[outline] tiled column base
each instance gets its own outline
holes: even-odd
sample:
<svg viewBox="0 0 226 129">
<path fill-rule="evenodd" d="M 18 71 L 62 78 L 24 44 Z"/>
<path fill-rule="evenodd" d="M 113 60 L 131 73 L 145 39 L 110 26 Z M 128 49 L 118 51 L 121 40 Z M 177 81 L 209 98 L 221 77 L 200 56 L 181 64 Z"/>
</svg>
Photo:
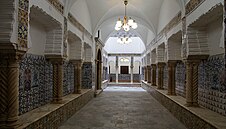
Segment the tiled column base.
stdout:
<svg viewBox="0 0 226 129">
<path fill-rule="evenodd" d="M 154 87 L 152 87 L 146 83 L 144 82 L 142 82 L 142 87 L 148 92 L 165 107 L 179 120 L 188 128 L 191 129 L 209 129 L 226 128 L 226 117 L 220 115 L 207 109 L 194 107 L 188 107 L 184 106 L 185 103 L 185 99 L 183 98 L 184 100 L 180 100 L 178 97 L 180 96 L 167 96 L 167 91 L 158 90 Z"/>
<path fill-rule="evenodd" d="M 91 90 L 82 90 L 82 94 L 72 94 L 65 96 L 61 102 L 61 104 L 48 104 L 24 114 L 19 117 L 19 123 L 20 125 L 18 129 L 57 129 L 62 123 L 68 119 L 73 115 L 85 105 L 92 99 L 94 95 L 94 91 L 90 89 Z"/>
</svg>

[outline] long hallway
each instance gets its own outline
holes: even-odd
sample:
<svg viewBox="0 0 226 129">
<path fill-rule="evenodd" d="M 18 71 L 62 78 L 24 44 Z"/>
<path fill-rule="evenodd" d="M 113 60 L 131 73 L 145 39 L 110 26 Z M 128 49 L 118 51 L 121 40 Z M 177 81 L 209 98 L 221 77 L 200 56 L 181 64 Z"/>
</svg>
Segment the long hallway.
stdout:
<svg viewBox="0 0 226 129">
<path fill-rule="evenodd" d="M 66 122 L 58 129 L 185 129 L 186 127 L 181 123 L 164 107 L 156 100 L 144 90 L 140 87 L 122 87 L 112 86 L 106 88 L 103 93 L 96 98 L 92 100 Z"/>
</svg>

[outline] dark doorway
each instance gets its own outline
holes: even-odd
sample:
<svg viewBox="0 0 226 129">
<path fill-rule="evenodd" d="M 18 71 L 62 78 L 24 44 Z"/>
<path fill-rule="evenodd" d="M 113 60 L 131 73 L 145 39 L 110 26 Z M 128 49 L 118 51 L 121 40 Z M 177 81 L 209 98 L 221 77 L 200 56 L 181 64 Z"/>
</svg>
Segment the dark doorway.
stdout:
<svg viewBox="0 0 226 129">
<path fill-rule="evenodd" d="M 123 74 L 129 74 L 129 67 L 127 66 L 121 66 L 120 73 Z"/>
</svg>

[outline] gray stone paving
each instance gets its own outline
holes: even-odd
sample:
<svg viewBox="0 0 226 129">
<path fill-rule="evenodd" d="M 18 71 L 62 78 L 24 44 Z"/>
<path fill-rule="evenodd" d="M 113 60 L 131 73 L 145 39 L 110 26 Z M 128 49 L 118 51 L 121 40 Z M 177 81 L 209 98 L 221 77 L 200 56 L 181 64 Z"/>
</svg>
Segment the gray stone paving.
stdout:
<svg viewBox="0 0 226 129">
<path fill-rule="evenodd" d="M 101 95 L 96 98 L 92 100 L 83 108 L 62 125 L 59 129 L 186 129 L 186 127 L 180 122 L 164 107 L 156 100 L 150 95 L 146 92 L 140 87 L 107 87 Z"/>
</svg>

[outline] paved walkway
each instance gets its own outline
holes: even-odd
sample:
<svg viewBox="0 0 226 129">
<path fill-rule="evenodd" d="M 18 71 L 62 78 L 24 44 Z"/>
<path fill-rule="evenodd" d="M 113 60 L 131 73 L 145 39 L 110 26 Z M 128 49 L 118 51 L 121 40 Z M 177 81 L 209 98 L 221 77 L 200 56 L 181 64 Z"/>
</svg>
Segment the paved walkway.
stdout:
<svg viewBox="0 0 226 129">
<path fill-rule="evenodd" d="M 176 118 L 171 115 L 169 111 L 165 108 L 156 100 L 150 95 L 146 92 L 140 87 L 111 87 L 106 88 L 102 94 L 96 98 L 92 100 L 83 108 L 73 116 L 65 123 L 58 129 L 186 129 L 184 125 L 179 122 Z"/>
</svg>

